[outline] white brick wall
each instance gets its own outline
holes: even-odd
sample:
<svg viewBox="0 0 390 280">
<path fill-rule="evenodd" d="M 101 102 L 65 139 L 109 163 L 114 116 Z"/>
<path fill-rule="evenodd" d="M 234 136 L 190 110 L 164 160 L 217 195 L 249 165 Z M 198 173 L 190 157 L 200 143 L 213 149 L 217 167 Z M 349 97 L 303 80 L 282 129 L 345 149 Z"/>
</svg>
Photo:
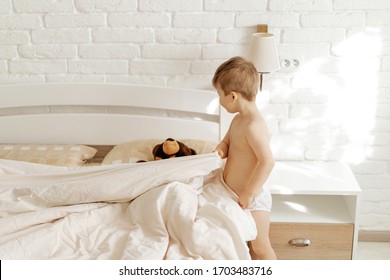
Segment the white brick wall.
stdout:
<svg viewBox="0 0 390 280">
<path fill-rule="evenodd" d="M 299 68 L 281 68 L 279 72 L 266 75 L 260 105 L 268 122 L 272 137 L 271 143 L 277 160 L 340 160 L 349 163 L 363 189 L 361 213 L 362 217 L 361 228 L 367 230 L 390 230 L 390 1 L 384 0 L 120 0 L 0 0 L 0 83 L 57 82 L 108 82 L 137 83 L 181 87 L 210 88 L 213 72 L 221 62 L 234 55 L 245 55 L 251 33 L 255 32 L 257 24 L 268 24 L 270 31 L 276 35 L 280 59 L 299 59 Z"/>
</svg>

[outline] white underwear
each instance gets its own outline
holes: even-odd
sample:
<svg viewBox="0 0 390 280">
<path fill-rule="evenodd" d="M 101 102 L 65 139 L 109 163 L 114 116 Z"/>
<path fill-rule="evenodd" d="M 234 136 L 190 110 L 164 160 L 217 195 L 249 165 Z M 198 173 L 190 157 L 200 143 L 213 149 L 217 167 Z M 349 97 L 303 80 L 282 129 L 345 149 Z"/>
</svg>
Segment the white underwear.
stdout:
<svg viewBox="0 0 390 280">
<path fill-rule="evenodd" d="M 268 188 L 264 186 L 263 185 L 261 192 L 255 197 L 254 198 L 252 204 L 247 209 L 251 211 L 265 211 L 270 212 L 272 207 L 272 197 L 270 192 Z M 235 200 L 238 201 L 238 196 L 226 183 L 223 178 L 223 169 L 221 169 L 221 171 L 218 177 L 220 182 L 222 186 L 224 186 Z"/>
</svg>

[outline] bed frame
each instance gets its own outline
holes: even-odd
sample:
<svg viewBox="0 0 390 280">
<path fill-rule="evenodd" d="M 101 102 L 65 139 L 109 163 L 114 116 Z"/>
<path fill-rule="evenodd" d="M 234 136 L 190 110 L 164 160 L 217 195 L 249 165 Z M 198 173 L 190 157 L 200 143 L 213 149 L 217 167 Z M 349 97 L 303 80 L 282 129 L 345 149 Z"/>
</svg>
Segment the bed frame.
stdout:
<svg viewBox="0 0 390 280">
<path fill-rule="evenodd" d="M 219 141 L 226 131 L 231 118 L 219 108 L 218 95 L 214 91 L 122 84 L 35 84 L 31 85 L 10 85 L 0 86 L 0 143 L 15 144 L 19 143 L 44 144 L 87 144 L 98 148 L 97 158 L 103 157 L 114 145 L 132 140 L 145 139 L 163 139 L 170 137 L 181 139 L 200 139 L 212 141 Z"/>
</svg>

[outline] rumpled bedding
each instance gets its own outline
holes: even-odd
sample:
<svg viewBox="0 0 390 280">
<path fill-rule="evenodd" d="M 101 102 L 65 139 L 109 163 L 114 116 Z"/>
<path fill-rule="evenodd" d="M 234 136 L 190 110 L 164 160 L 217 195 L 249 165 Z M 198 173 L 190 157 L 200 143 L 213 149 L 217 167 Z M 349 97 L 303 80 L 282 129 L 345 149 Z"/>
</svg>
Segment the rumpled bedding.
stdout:
<svg viewBox="0 0 390 280">
<path fill-rule="evenodd" d="M 206 154 L 138 164 L 127 164 L 70 168 L 52 166 L 0 159 L 0 259 L 140 259 L 251 259 L 246 242 L 256 237 L 256 227 L 249 211 L 242 210 L 232 196 L 218 181 L 223 163 L 216 153 Z"/>
</svg>

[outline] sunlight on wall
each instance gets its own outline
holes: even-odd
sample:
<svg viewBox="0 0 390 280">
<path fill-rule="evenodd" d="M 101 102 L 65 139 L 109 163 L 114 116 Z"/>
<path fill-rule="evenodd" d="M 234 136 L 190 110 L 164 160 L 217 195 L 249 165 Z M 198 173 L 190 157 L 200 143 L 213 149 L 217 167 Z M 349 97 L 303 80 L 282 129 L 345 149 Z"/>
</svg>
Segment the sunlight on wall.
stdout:
<svg viewBox="0 0 390 280">
<path fill-rule="evenodd" d="M 381 50 L 381 40 L 379 31 L 374 29 L 368 32 L 356 34 L 349 39 L 335 47 L 335 52 L 341 55 L 341 61 L 339 65 L 339 70 L 342 77 L 342 83 L 340 86 L 340 96 L 331 95 L 330 106 L 331 114 L 335 120 L 339 121 L 341 125 L 341 132 L 344 132 L 350 145 L 345 150 L 341 158 L 342 161 L 353 163 L 358 163 L 362 161 L 367 157 L 370 134 L 374 127 L 376 110 L 378 87 L 378 79 L 377 72 L 380 64 L 379 57 Z"/>
<path fill-rule="evenodd" d="M 275 73 L 270 90 L 261 93 L 258 103 L 260 108 L 268 114 L 267 107 L 272 109 L 267 118 L 279 118 L 279 128 L 273 143 L 277 150 L 283 149 L 293 160 L 294 156 L 290 149 L 295 148 L 297 153 L 304 153 L 302 159 L 313 160 L 335 160 L 357 164 L 367 159 L 369 148 L 373 141 L 372 132 L 375 126 L 378 88 L 378 73 L 380 69 L 380 57 L 382 49 L 381 36 L 379 29 L 374 28 L 352 35 L 344 41 L 331 47 L 332 56 L 302 60 L 300 67 L 293 73 Z M 292 133 L 298 142 L 280 145 L 280 142 L 286 141 L 287 137 L 280 135 Z M 277 110 L 281 111 L 276 104 L 284 104 L 288 109 L 287 116 L 277 116 Z"/>
</svg>

